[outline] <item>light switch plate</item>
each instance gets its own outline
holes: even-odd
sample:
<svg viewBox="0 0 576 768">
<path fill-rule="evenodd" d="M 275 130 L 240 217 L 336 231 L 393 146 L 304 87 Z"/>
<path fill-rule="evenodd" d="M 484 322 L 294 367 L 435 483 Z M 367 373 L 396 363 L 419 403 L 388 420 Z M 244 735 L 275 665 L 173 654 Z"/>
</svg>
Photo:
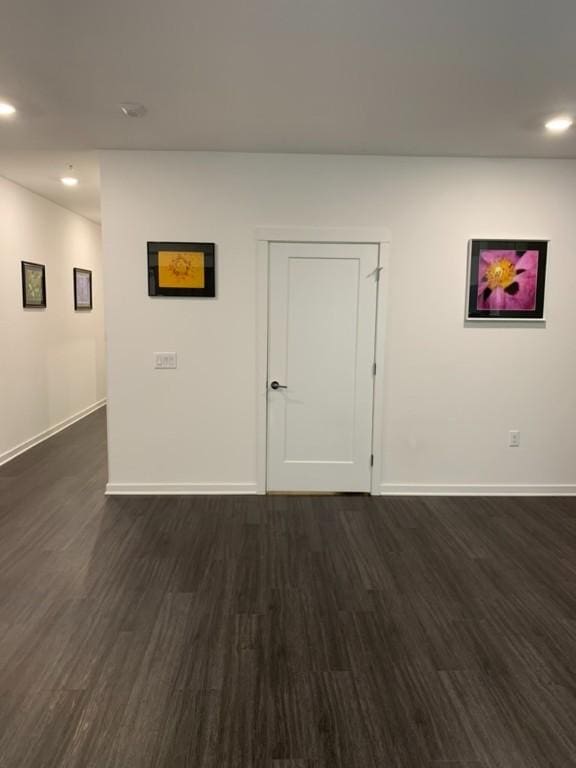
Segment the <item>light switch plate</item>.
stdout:
<svg viewBox="0 0 576 768">
<path fill-rule="evenodd" d="M 154 358 L 154 367 L 157 369 L 177 369 L 177 353 L 155 353 Z"/>
</svg>

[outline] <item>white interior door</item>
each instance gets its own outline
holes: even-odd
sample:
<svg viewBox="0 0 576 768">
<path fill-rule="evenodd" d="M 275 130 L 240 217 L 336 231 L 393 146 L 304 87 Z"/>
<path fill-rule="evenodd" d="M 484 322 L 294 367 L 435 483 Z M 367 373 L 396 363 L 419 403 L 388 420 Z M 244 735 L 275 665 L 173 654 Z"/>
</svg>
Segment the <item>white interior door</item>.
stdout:
<svg viewBox="0 0 576 768">
<path fill-rule="evenodd" d="M 269 271 L 269 328 L 267 486 L 270 491 L 347 491 L 366 492 L 370 490 L 371 471 L 374 362 L 379 248 L 377 244 L 271 243 Z"/>
</svg>

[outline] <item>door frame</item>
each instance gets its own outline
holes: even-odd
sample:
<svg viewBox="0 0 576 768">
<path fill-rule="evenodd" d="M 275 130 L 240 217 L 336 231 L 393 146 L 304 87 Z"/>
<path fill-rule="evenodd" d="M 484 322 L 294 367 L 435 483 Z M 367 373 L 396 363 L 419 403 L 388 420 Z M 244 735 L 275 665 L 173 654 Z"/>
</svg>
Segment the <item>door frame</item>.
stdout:
<svg viewBox="0 0 576 768">
<path fill-rule="evenodd" d="M 375 244 L 379 249 L 379 277 L 377 297 L 375 340 L 375 352 L 376 372 L 374 380 L 372 427 L 372 451 L 374 459 L 371 475 L 371 495 L 380 495 L 382 474 L 385 388 L 385 334 L 389 277 L 390 237 L 388 229 L 377 227 L 263 227 L 256 227 L 255 237 L 256 243 L 256 393 L 256 478 L 258 494 L 267 494 L 267 438 L 268 378 L 269 275 L 270 244 L 276 242 Z"/>
</svg>

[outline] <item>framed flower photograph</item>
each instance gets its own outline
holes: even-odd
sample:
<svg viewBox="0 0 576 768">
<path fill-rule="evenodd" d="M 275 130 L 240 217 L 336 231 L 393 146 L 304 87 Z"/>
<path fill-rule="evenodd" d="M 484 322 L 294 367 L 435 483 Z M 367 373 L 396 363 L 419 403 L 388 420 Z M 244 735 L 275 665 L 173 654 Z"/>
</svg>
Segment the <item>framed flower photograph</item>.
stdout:
<svg viewBox="0 0 576 768">
<path fill-rule="evenodd" d="M 148 292 L 150 296 L 193 297 L 215 297 L 215 243 L 169 242 L 148 242 Z"/>
<path fill-rule="evenodd" d="M 80 268 L 73 268 L 74 282 L 74 307 L 76 311 L 92 310 L 93 306 L 92 299 L 92 271 Z"/>
<path fill-rule="evenodd" d="M 468 268 L 467 320 L 543 320 L 547 253 L 548 241 L 522 240 L 478 240 L 470 240 Z"/>
<path fill-rule="evenodd" d="M 21 264 L 21 269 L 23 300 L 23 308 L 46 308 L 46 287 L 45 266 L 40 264 L 23 261 Z"/>
</svg>

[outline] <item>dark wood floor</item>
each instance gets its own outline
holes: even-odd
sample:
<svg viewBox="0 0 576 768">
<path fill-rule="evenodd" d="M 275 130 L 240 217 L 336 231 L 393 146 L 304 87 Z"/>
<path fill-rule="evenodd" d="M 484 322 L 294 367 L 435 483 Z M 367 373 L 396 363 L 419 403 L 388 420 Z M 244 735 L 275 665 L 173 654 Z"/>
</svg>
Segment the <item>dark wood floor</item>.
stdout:
<svg viewBox="0 0 576 768">
<path fill-rule="evenodd" d="M 576 763 L 576 499 L 446 499 L 335 497 L 223 497 L 105 498 L 104 414 L 99 412 L 0 469 L 0 768 L 264 768 L 568 768 Z"/>
</svg>

